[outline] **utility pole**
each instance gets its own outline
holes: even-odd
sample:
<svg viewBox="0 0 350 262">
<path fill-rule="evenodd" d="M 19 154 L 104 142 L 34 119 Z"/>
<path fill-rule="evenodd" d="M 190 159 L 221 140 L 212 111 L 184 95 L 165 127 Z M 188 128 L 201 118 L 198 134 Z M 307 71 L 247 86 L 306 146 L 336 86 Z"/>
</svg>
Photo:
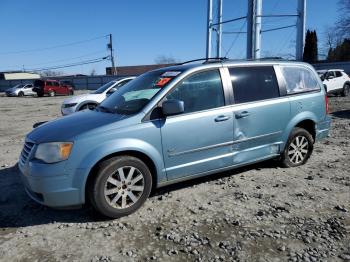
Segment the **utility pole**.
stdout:
<svg viewBox="0 0 350 262">
<path fill-rule="evenodd" d="M 261 30 L 262 8 L 262 0 L 248 0 L 248 4 L 247 25 L 247 59 L 259 59 L 260 57 L 261 45 Z"/>
<path fill-rule="evenodd" d="M 109 34 L 109 44 L 107 46 L 110 51 L 110 56 L 112 69 L 111 72 L 112 75 L 116 75 L 116 72 L 114 60 L 114 53 L 112 41 L 112 34 Z"/>
<path fill-rule="evenodd" d="M 303 58 L 303 52 L 305 41 L 305 34 L 306 24 L 305 26 L 306 20 L 306 0 L 298 0 L 298 8 L 297 27 L 296 46 L 296 60 L 300 62 Z"/>
<path fill-rule="evenodd" d="M 247 51 L 246 58 L 249 59 L 253 59 L 253 26 L 254 20 L 253 22 L 254 12 L 254 0 L 248 0 L 247 25 L 247 44 L 246 53 Z"/>
<path fill-rule="evenodd" d="M 206 51 L 206 59 L 211 58 L 211 49 L 212 31 L 212 27 L 211 29 L 212 21 L 212 0 L 208 0 L 208 4 L 207 25 L 207 34 Z"/>
<path fill-rule="evenodd" d="M 217 53 L 216 51 L 217 58 L 220 58 L 221 56 L 222 31 L 222 12 L 223 6 L 222 8 L 223 0 L 218 0 L 218 12 L 217 16 L 218 22 L 217 20 L 218 25 L 217 30 Z"/>
<path fill-rule="evenodd" d="M 256 59 L 260 59 L 261 49 L 261 29 L 262 11 L 262 0 L 256 0 L 255 6 L 254 29 L 254 53 L 254 58 Z"/>
</svg>

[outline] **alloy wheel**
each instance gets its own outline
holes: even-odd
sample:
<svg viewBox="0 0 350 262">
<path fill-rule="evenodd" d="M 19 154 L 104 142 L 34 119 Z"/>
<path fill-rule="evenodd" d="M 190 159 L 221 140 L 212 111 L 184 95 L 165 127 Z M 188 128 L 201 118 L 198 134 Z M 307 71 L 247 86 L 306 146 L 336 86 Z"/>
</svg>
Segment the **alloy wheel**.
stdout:
<svg viewBox="0 0 350 262">
<path fill-rule="evenodd" d="M 299 163 L 303 162 L 308 153 L 309 147 L 309 143 L 307 138 L 303 136 L 296 136 L 290 144 L 288 150 L 288 156 L 291 162 L 295 164 L 299 164 Z"/>
<path fill-rule="evenodd" d="M 145 187 L 145 183 L 143 174 L 136 168 L 131 166 L 123 166 L 125 167 L 118 168 L 118 170 L 110 175 L 106 181 L 104 189 L 104 195 L 106 199 L 108 204 L 112 207 L 118 209 L 123 209 L 128 208 L 132 206 L 139 200 L 143 193 Z"/>
</svg>

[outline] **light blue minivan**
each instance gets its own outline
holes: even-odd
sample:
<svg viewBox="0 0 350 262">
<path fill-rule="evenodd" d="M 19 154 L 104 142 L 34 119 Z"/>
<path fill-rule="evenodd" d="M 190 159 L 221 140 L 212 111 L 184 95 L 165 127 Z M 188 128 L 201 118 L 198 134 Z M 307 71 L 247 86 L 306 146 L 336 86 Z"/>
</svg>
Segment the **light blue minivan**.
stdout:
<svg viewBox="0 0 350 262">
<path fill-rule="evenodd" d="M 91 203 L 96 210 L 108 217 L 117 218 L 134 212 L 145 202 L 153 188 L 274 158 L 278 158 L 285 167 L 294 167 L 306 163 L 312 153 L 313 143 L 329 135 L 330 119 L 327 115 L 328 101 L 321 81 L 312 67 L 305 63 L 274 61 L 209 61 L 202 63 L 190 63 L 160 69 L 146 73 L 124 85 L 92 111 L 78 112 L 41 125 L 28 134 L 18 163 L 27 193 L 37 202 L 52 207 L 65 207 Z"/>
</svg>

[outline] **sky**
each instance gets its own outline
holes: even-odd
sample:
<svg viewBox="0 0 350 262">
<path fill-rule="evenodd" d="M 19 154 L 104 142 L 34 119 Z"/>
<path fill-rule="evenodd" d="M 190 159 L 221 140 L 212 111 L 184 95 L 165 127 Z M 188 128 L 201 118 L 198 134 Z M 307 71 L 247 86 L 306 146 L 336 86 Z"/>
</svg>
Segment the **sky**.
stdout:
<svg viewBox="0 0 350 262">
<path fill-rule="evenodd" d="M 84 62 L 102 58 L 109 55 L 107 48 L 108 39 L 107 35 L 112 34 L 117 66 L 149 64 L 154 64 L 157 58 L 161 56 L 171 57 L 179 61 L 183 61 L 205 57 L 206 37 L 207 0 L 100 0 L 96 1 L 88 0 L 0 0 L 0 71 L 15 70 L 31 70 Z M 316 30 L 319 38 L 319 53 L 324 53 L 325 31 L 338 20 L 337 0 L 307 0 L 307 29 Z M 262 34 L 262 56 L 280 56 L 293 59 L 295 54 L 295 44 L 296 28 L 286 29 Z M 246 54 L 246 34 L 223 34 L 222 55 L 234 59 L 244 59 Z M 296 14 L 297 0 L 263 0 L 263 14 Z M 247 15 L 247 0 L 223 0 L 223 21 Z M 82 65 L 57 70 L 66 74 L 89 74 L 93 71 L 98 74 L 105 74 L 105 67 L 112 65 L 108 59 L 98 63 Z M 264 18 L 262 22 L 262 28 L 267 29 L 295 24 L 296 18 Z M 244 19 L 238 22 L 223 24 L 223 32 L 246 31 L 246 23 Z M 214 3 L 214 11 L 218 7 Z"/>
</svg>

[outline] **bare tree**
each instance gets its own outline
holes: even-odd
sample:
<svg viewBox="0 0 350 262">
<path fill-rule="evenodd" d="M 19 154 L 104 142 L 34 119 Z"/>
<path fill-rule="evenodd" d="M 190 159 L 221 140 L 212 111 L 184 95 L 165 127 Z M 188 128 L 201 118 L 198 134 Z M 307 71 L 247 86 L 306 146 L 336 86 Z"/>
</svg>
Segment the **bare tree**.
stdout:
<svg viewBox="0 0 350 262">
<path fill-rule="evenodd" d="M 41 76 L 45 77 L 49 77 L 62 76 L 64 73 L 60 71 L 59 71 L 46 70 L 44 71 L 39 72 Z"/>
<path fill-rule="evenodd" d="M 156 58 L 155 59 L 155 63 L 158 64 L 171 64 L 179 62 L 174 58 L 171 56 L 161 55 Z"/>
<path fill-rule="evenodd" d="M 340 15 L 336 24 L 337 28 L 336 27 L 336 31 L 342 39 L 349 38 L 350 38 L 350 1 L 348 0 L 338 0 L 338 4 L 339 6 L 338 8 Z"/>
<path fill-rule="evenodd" d="M 95 76 L 96 74 L 96 70 L 94 69 L 92 69 L 90 73 L 90 76 Z"/>
</svg>

